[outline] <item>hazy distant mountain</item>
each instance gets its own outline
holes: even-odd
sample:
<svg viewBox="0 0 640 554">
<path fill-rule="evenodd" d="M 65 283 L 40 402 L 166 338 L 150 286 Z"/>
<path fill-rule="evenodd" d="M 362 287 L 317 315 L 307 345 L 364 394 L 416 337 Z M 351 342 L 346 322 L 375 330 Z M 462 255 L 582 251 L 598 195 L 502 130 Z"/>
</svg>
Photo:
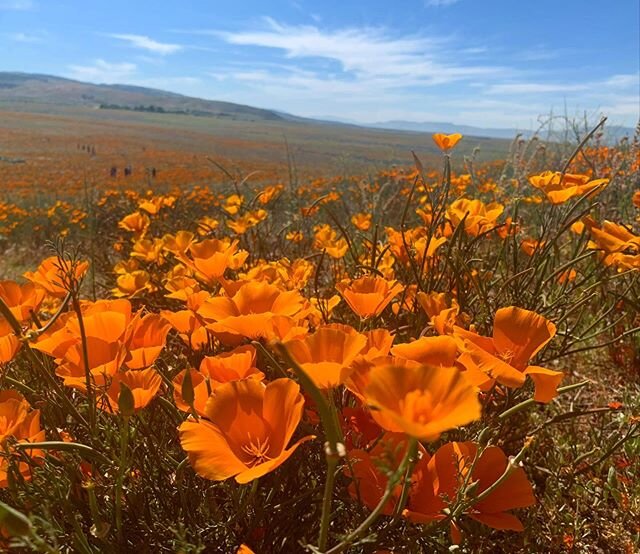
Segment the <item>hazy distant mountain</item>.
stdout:
<svg viewBox="0 0 640 554">
<path fill-rule="evenodd" d="M 443 122 L 388 121 L 370 124 L 360 124 L 352 120 L 328 116 L 314 119 L 297 116 L 288 113 L 227 102 L 200 99 L 156 89 L 130 85 L 97 85 L 55 76 L 12 72 L 0 72 L 0 106 L 18 104 L 23 107 L 28 104 L 90 107 L 100 109 L 133 110 L 161 113 L 175 113 L 241 120 L 294 122 L 321 125 L 341 125 L 390 130 L 424 133 L 451 133 L 458 132 L 468 136 L 505 139 L 513 139 L 518 133 L 527 138 L 533 133 L 527 130 L 476 127 Z M 605 140 L 614 140 L 634 134 L 634 128 L 611 126 L 606 129 Z M 560 133 L 548 137 L 553 140 L 564 140 Z"/>
<path fill-rule="evenodd" d="M 33 74 L 0 72 L 0 103 L 32 103 L 90 107 L 108 109 L 137 109 L 148 111 L 188 113 L 194 115 L 222 117 L 247 120 L 268 120 L 281 121 L 285 118 L 273 111 L 227 102 L 205 100 L 150 88 L 127 85 L 96 85 L 54 76 Z"/>
<path fill-rule="evenodd" d="M 464 135 L 480 137 L 512 139 L 519 134 L 526 138 L 530 137 L 535 133 L 530 130 L 524 130 L 513 128 L 484 128 L 465 125 L 457 125 L 452 123 L 442 122 L 413 122 L 412 121 L 388 121 L 370 124 L 373 128 L 400 130 L 418 132 L 441 133 L 451 134 L 452 133 L 460 133 Z M 617 126 L 614 125 L 610 126 L 605 126 L 605 137 L 607 141 L 618 140 L 625 136 L 632 137 L 635 130 L 629 127 Z M 540 136 L 545 139 L 558 140 L 563 140 L 564 136 L 564 132 L 557 131 L 553 132 L 548 136 L 547 132 L 543 131 Z"/>
</svg>

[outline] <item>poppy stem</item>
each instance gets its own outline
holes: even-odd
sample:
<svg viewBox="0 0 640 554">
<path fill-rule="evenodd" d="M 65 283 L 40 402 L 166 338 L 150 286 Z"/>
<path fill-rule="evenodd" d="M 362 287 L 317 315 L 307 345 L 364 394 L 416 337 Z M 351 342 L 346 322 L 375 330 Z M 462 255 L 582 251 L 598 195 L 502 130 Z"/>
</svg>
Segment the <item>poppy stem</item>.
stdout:
<svg viewBox="0 0 640 554">
<path fill-rule="evenodd" d="M 122 539 L 122 496 L 128 444 L 129 440 L 129 417 L 125 416 L 121 427 L 120 446 L 120 456 L 115 493 L 115 511 L 116 529 L 119 543 Z"/>
<path fill-rule="evenodd" d="M 384 494 L 374 509 L 364 521 L 353 532 L 348 535 L 337 545 L 326 551 L 326 554 L 338 554 L 345 551 L 352 543 L 365 534 L 368 530 L 378 519 L 393 494 L 398 483 L 405 473 L 410 465 L 412 458 L 412 453 L 417 453 L 417 439 L 412 437 L 404 457 L 395 473 L 391 475 L 387 483 Z"/>
<path fill-rule="evenodd" d="M 504 419 L 536 403 L 536 402 L 532 397 L 526 400 L 515 405 L 501 413 L 498 417 L 500 419 Z M 581 388 L 586 385 L 590 384 L 591 380 L 586 380 L 581 382 L 561 387 L 557 389 L 557 393 L 559 394 Z"/>
</svg>

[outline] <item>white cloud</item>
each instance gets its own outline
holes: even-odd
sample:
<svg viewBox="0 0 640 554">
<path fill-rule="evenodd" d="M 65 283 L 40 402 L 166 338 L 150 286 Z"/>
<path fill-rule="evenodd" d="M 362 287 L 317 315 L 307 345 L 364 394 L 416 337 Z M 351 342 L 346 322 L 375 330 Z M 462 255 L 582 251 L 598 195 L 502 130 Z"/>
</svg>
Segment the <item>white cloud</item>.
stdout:
<svg viewBox="0 0 640 554">
<path fill-rule="evenodd" d="M 26 43 L 35 43 L 42 42 L 43 37 L 39 35 L 20 32 L 12 32 L 10 33 L 6 33 L 2 35 L 11 40 L 15 42 Z"/>
<path fill-rule="evenodd" d="M 117 63 L 111 63 L 101 59 L 96 59 L 93 65 L 88 66 L 82 65 L 70 65 L 68 77 L 82 81 L 87 81 L 97 83 L 115 83 L 130 79 L 135 74 L 137 67 L 135 64 L 127 62 Z"/>
<path fill-rule="evenodd" d="M 128 42 L 131 46 L 161 55 L 166 55 L 175 53 L 179 51 L 183 50 L 183 46 L 178 44 L 162 43 L 152 39 L 148 36 L 132 34 L 108 34 L 109 37 Z"/>
<path fill-rule="evenodd" d="M 209 32 L 234 45 L 265 47 L 283 51 L 287 59 L 306 59 L 321 58 L 336 63 L 343 74 L 360 79 L 380 78 L 388 80 L 402 79 L 425 85 L 434 85 L 481 76 L 497 75 L 505 71 L 502 67 L 465 64 L 449 62 L 456 58 L 445 50 L 449 39 L 421 36 L 393 38 L 381 29 L 371 28 L 350 28 L 334 31 L 326 31 L 314 26 L 291 26 L 281 24 L 270 18 L 264 18 L 268 29 L 252 31 L 226 32 Z"/>
<path fill-rule="evenodd" d="M 0 10 L 25 11 L 29 11 L 35 9 L 36 5 L 33 0 L 0 0 Z"/>
</svg>

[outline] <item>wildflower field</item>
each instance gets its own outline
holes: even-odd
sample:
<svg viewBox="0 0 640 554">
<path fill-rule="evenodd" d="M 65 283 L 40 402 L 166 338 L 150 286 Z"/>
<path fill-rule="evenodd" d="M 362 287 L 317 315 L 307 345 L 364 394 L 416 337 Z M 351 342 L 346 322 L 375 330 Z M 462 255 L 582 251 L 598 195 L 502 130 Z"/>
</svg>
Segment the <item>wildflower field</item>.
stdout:
<svg viewBox="0 0 640 554">
<path fill-rule="evenodd" d="M 353 175 L 325 176 L 297 173 L 291 158 L 258 173 L 252 162 L 232 169 L 213 155 L 209 160 L 185 151 L 168 161 L 165 153 L 138 148 L 132 173 L 123 174 L 128 144 L 100 145 L 103 164 L 91 174 L 85 163 L 96 146 L 74 143 L 75 154 L 41 165 L 4 164 L 1 168 L 0 247 L 3 257 L 0 302 L 0 518 L 2 549 L 20 552 L 412 553 L 433 552 L 639 552 L 640 546 L 640 145 L 636 136 L 611 145 L 600 140 L 603 122 L 565 142 L 515 138 L 503 160 L 484 161 L 471 136 L 433 135 L 438 156 L 406 152 L 406 164 Z"/>
</svg>

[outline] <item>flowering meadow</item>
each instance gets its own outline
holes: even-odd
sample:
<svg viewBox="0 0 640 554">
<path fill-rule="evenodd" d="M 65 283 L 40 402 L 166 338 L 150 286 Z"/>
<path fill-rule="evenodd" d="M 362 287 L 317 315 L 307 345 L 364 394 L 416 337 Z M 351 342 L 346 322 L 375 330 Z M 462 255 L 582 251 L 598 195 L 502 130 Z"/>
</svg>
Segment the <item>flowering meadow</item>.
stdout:
<svg viewBox="0 0 640 554">
<path fill-rule="evenodd" d="M 409 152 L 406 165 L 367 175 L 281 179 L 206 167 L 193 176 L 183 169 L 173 174 L 102 175 L 99 185 L 87 186 L 79 166 L 58 176 L 55 199 L 31 194 L 28 172 L 0 201 L 0 246 L 4 259 L 0 287 L 0 526 L 2 549 L 29 552 L 411 553 L 432 552 L 638 552 L 640 543 L 640 145 L 637 138 L 605 146 L 599 125 L 565 144 L 515 138 L 506 159 L 488 163 L 456 152 L 461 135 L 433 135 L 441 154 L 434 165 Z M 76 183 L 65 194 L 65 179 Z"/>
</svg>

